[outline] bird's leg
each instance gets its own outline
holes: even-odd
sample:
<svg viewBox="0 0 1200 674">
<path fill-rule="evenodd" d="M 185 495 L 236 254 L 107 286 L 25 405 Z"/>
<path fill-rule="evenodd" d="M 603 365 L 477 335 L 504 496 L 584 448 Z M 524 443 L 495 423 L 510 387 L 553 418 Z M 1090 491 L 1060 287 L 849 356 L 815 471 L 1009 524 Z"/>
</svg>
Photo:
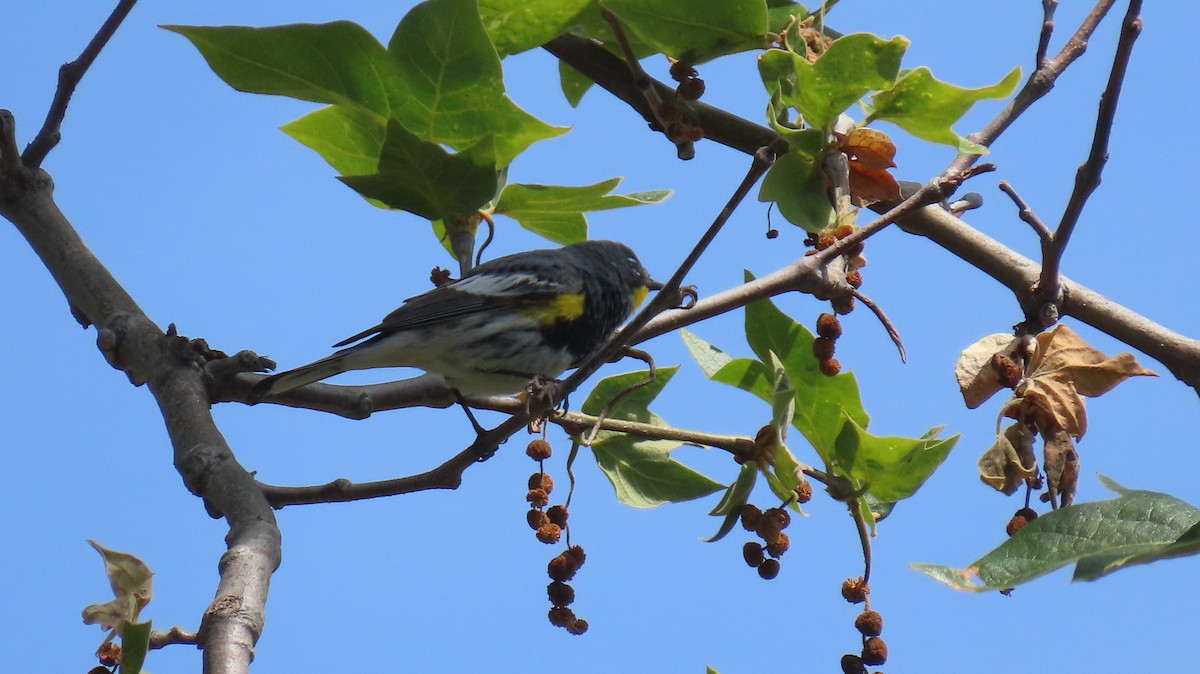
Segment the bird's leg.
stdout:
<svg viewBox="0 0 1200 674">
<path fill-rule="evenodd" d="M 462 394 L 455 388 L 450 388 L 451 391 L 457 403 L 461 406 L 472 426 L 477 436 L 482 436 L 486 431 L 476 419 Z"/>
</svg>

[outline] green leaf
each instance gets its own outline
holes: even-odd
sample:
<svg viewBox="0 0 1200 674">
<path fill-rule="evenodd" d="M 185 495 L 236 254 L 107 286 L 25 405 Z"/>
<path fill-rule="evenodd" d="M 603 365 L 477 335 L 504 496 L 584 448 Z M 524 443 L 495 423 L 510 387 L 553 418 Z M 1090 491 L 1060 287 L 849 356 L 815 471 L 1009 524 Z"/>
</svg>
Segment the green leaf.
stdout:
<svg viewBox="0 0 1200 674">
<path fill-rule="evenodd" d="M 402 104 L 404 87 L 396 65 L 381 44 L 361 26 L 347 21 L 322 24 L 300 24 L 261 28 L 237 26 L 210 27 L 169 25 L 162 27 L 187 37 L 201 53 L 215 73 L 233 88 L 244 92 L 280 95 L 316 102 L 359 106 L 383 117 Z"/>
<path fill-rule="evenodd" d="M 727 489 L 715 508 L 710 514 L 716 516 L 723 516 L 723 520 L 718 532 L 704 541 L 708 542 L 716 542 L 729 533 L 737 522 L 740 516 L 740 509 L 747 501 L 757 479 L 758 471 L 756 463 L 751 460 L 742 465 L 737 478 Z"/>
<path fill-rule="evenodd" d="M 772 386 L 771 404 L 772 410 L 772 421 L 778 436 L 781 440 L 786 436 L 787 428 L 794 416 L 795 408 L 796 389 L 791 384 L 784 366 L 776 354 L 771 352 Z"/>
<path fill-rule="evenodd" d="M 314 150 L 341 175 L 361 175 L 377 171 L 380 155 L 386 138 L 387 124 L 385 119 L 356 107 L 333 105 L 316 110 L 282 126 L 282 131 L 309 148 Z"/>
<path fill-rule="evenodd" d="M 893 502 L 912 496 L 941 464 L 957 441 L 958 435 L 942 439 L 935 438 L 940 428 L 933 429 L 922 438 L 909 438 L 893 436 L 877 436 L 870 434 L 848 418 L 835 442 L 835 465 L 846 475 L 866 483 L 871 494 L 882 502 Z"/>
<path fill-rule="evenodd" d="M 771 166 L 763 180 L 758 197 L 759 202 L 775 202 L 781 214 L 790 222 L 810 232 L 818 232 L 828 226 L 834 216 L 834 210 L 825 189 L 824 178 L 819 166 L 819 159 L 792 151 L 783 155 Z"/>
<path fill-rule="evenodd" d="M 596 461 L 613 486 L 618 500 L 628 505 L 642 508 L 695 499 L 720 490 L 723 485 L 671 458 L 669 452 L 682 444 L 676 441 L 651 440 L 613 431 L 601 431 L 591 446 Z M 644 385 L 627 393 L 609 410 L 608 417 L 666 427 L 666 422 L 648 410 L 648 406 L 677 371 L 678 367 L 658 368 L 656 377 Z M 597 384 L 582 407 L 584 414 L 597 415 L 618 395 L 648 378 L 649 371 L 638 371 L 605 378 Z"/>
<path fill-rule="evenodd" d="M 863 428 L 867 428 L 869 417 L 863 408 L 855 377 L 847 371 L 830 378 L 820 372 L 818 363 L 812 352 L 813 334 L 782 312 L 769 300 L 763 299 L 747 305 L 745 312 L 745 330 L 750 347 L 761 360 L 769 360 L 772 352 L 780 358 L 796 391 L 796 408 L 792 423 L 807 439 L 826 463 L 830 460 L 836 438 L 841 431 L 845 418 L 849 418 Z M 747 282 L 754 278 L 747 273 Z"/>
<path fill-rule="evenodd" d="M 621 178 L 614 178 L 587 186 L 564 186 L 529 184 L 509 184 L 502 191 L 494 211 L 514 218 L 525 228 L 555 242 L 565 244 L 587 240 L 587 222 L 583 212 L 603 210 L 660 202 L 671 194 L 672 190 L 658 190 L 620 195 L 609 193 L 620 182 Z"/>
<path fill-rule="evenodd" d="M 664 503 L 688 501 L 705 496 L 723 488 L 721 484 L 670 457 L 670 452 L 681 444 L 673 441 L 649 440 L 624 434 L 620 434 L 593 442 L 592 450 L 598 464 L 613 486 L 618 500 L 627 505 L 640 508 L 654 507 Z"/>
<path fill-rule="evenodd" d="M 1177 498 L 1158 492 L 1124 489 L 1105 479 L 1106 484 L 1118 491 L 1118 498 L 1097 502 L 1079 503 L 1044 514 L 1031 521 L 1015 535 L 965 569 L 929 564 L 912 564 L 913 568 L 957 589 L 976 591 L 1012 588 L 1072 562 L 1077 563 L 1072 580 L 1092 580 L 1126 567 L 1200 552 L 1200 510 Z"/>
<path fill-rule="evenodd" d="M 718 371 L 734 359 L 721 349 L 688 330 L 681 328 L 680 333 L 686 347 L 705 375 L 710 378 Z"/>
<path fill-rule="evenodd" d="M 959 87 L 936 79 L 926 66 L 905 72 L 891 89 L 873 94 L 871 118 L 892 122 L 921 139 L 956 146 L 960 152 L 985 153 L 985 148 L 958 135 L 950 128 L 977 102 L 986 98 L 1004 98 L 1011 94 L 1020 79 L 1021 69 L 1016 67 L 997 83 L 989 86 L 973 89 Z"/>
<path fill-rule="evenodd" d="M 376 199 L 390 207 L 408 211 L 431 220 L 463 215 L 476 210 L 494 197 L 498 188 L 498 175 L 490 136 L 458 154 L 450 154 L 437 144 L 420 139 L 393 119 L 388 122 L 387 133 L 376 173 L 356 176 L 340 176 L 341 180 L 367 198 Z"/>
<path fill-rule="evenodd" d="M 727 384 L 748 392 L 769 403 L 773 401 L 774 391 L 771 373 L 766 366 L 756 359 L 748 358 L 739 358 L 733 360 L 710 377 L 714 381 Z"/>
<path fill-rule="evenodd" d="M 121 664 L 119 670 L 120 674 L 140 674 L 149 649 L 149 644 L 151 633 L 151 621 L 140 623 L 126 623 L 122 631 L 121 640 Z"/>
<path fill-rule="evenodd" d="M 393 114 L 403 125 L 422 139 L 463 149 L 490 135 L 494 135 L 497 164 L 504 166 L 533 142 L 563 133 L 568 129 L 545 124 L 520 109 L 505 94 L 499 57 L 484 28 L 475 0 L 428 0 L 414 7 L 399 23 L 387 47 L 396 64 L 406 96 L 393 107 Z"/>
<path fill-rule="evenodd" d="M 589 5 L 590 0 L 479 0 L 479 12 L 484 26 L 500 56 L 518 53 L 538 46 L 550 40 L 566 30 L 576 15 Z"/>
<path fill-rule="evenodd" d="M 590 89 L 594 82 L 571 66 L 560 61 L 558 66 L 560 81 L 560 86 L 565 98 L 571 107 L 577 107 L 585 93 Z"/>
<path fill-rule="evenodd" d="M 760 58 L 760 74 L 769 92 L 778 92 L 784 103 L 797 109 L 810 126 L 827 131 L 831 130 L 839 115 L 870 91 L 891 88 L 899 71 L 900 61 L 910 41 L 900 35 L 889 40 L 865 33 L 855 33 L 838 38 L 812 63 L 793 52 L 775 49 L 767 50 Z"/>
<path fill-rule="evenodd" d="M 767 24 L 767 8 L 764 0 L 691 0 L 687 3 L 676 0 L 600 0 L 600 4 L 618 17 L 626 29 L 668 56 L 690 64 L 699 64 L 719 56 L 761 47 L 766 42 Z"/>
<path fill-rule="evenodd" d="M 606 377 L 599 381 L 590 393 L 581 407 L 581 413 L 596 416 L 614 399 L 635 384 L 643 384 L 636 388 L 625 393 L 608 412 L 609 418 L 648 423 L 657 418 L 653 413 L 649 412 L 648 407 L 678 370 L 678 366 L 658 368 L 654 379 L 649 379 L 649 371 L 642 370 Z M 600 436 L 612 432 L 602 430 Z"/>
<path fill-rule="evenodd" d="M 793 491 L 800 483 L 799 472 L 800 464 L 791 451 L 785 446 L 781 444 L 776 448 L 772 470 L 781 487 L 787 495 L 780 495 L 785 501 L 795 495 Z M 793 503 L 794 509 L 799 510 L 799 504 Z"/>
</svg>

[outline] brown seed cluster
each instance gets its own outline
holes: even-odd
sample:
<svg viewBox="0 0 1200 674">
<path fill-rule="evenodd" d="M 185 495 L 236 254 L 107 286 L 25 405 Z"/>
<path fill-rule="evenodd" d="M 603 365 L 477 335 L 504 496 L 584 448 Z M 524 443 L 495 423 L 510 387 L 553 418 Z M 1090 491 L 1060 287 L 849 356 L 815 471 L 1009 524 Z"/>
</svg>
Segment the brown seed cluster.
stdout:
<svg viewBox="0 0 1200 674">
<path fill-rule="evenodd" d="M 783 530 L 790 526 L 791 516 L 784 507 L 770 508 L 764 511 L 750 503 L 741 506 L 740 521 L 745 530 L 754 532 L 762 541 L 747 541 L 743 547 L 743 558 L 749 566 L 756 569 L 761 578 L 768 580 L 775 578 L 781 569 L 779 559 L 790 547 L 790 538 Z"/>
<path fill-rule="evenodd" d="M 878 612 L 871 609 L 868 600 L 870 588 L 862 577 L 845 579 L 841 589 L 843 597 L 852 604 L 867 603 L 854 622 L 855 629 L 862 635 L 862 651 L 858 654 L 847 654 L 842 656 L 841 661 L 842 671 L 847 674 L 866 674 L 866 667 L 882 665 L 887 661 L 887 645 L 880 636 L 883 628 L 883 616 Z"/>
<path fill-rule="evenodd" d="M 813 345 L 813 352 L 818 362 L 820 371 L 827 376 L 835 376 L 841 372 L 841 364 L 834 356 L 836 339 L 843 333 L 837 316 L 849 314 L 855 307 L 855 297 L 850 294 L 843 294 L 829 299 L 832 313 L 820 314 L 817 323 L 817 337 Z M 845 274 L 846 283 L 853 288 L 858 289 L 863 283 L 862 269 L 866 264 L 866 258 L 862 255 L 863 243 L 857 243 L 844 252 L 840 258 Z M 851 224 L 842 224 L 814 234 L 810 233 L 805 243 L 813 247 L 805 253 L 814 255 L 816 251 L 825 250 L 854 233 L 858 229 Z"/>
<path fill-rule="evenodd" d="M 570 634 L 581 635 L 589 629 L 587 621 L 577 617 L 569 605 L 575 601 L 575 591 L 566 581 L 572 579 L 585 560 L 586 556 L 581 546 L 571 546 L 550 560 L 547 569 L 551 581 L 547 587 L 547 595 L 552 605 L 547 615 L 551 624 L 566 629 Z"/>
<path fill-rule="evenodd" d="M 531 507 L 527 514 L 527 524 L 534 530 L 537 540 L 546 544 L 557 544 L 568 529 L 569 512 L 565 504 L 548 505 L 550 495 L 554 489 L 554 481 L 544 470 L 543 461 L 552 455 L 551 445 L 544 439 L 535 439 L 529 443 L 525 454 L 539 463 L 539 470 L 528 478 L 526 498 Z M 546 568 L 551 581 L 547 587 L 547 594 L 551 604 L 548 614 L 550 623 L 576 635 L 584 634 L 588 628 L 587 621 L 577 617 L 569 605 L 575 601 L 575 590 L 566 582 L 572 579 L 585 560 L 586 556 L 582 547 L 568 545 L 566 550 L 552 558 Z"/>
</svg>

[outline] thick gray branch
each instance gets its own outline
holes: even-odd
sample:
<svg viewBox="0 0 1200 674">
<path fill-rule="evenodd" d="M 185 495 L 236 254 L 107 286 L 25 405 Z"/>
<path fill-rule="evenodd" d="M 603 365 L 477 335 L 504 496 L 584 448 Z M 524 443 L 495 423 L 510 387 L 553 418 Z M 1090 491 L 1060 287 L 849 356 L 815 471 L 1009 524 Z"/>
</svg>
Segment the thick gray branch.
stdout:
<svg viewBox="0 0 1200 674">
<path fill-rule="evenodd" d="M 247 672 L 254 645 L 262 629 L 265 602 L 271 574 L 280 562 L 280 535 L 271 509 L 250 475 L 239 465 L 211 417 L 208 398 L 199 366 L 180 357 L 160 328 L 154 324 L 84 243 L 53 200 L 53 185 L 49 175 L 39 169 L 30 169 L 10 154 L 15 145 L 12 114 L 0 110 L 0 214 L 14 224 L 51 273 L 78 319 L 96 326 L 98 343 L 109 362 L 126 372 L 133 383 L 147 382 L 162 412 L 174 450 L 174 461 L 190 490 L 202 497 L 213 516 L 224 516 L 228 523 L 227 550 L 220 563 L 221 578 L 214 602 L 205 613 L 200 634 L 206 672 Z"/>
</svg>

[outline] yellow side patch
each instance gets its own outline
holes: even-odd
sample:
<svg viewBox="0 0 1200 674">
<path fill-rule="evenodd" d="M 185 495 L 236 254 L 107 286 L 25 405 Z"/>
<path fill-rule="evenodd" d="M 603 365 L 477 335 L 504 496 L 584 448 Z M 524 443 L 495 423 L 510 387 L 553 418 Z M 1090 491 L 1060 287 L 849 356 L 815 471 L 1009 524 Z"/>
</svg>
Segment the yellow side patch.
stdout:
<svg viewBox="0 0 1200 674">
<path fill-rule="evenodd" d="M 550 302 L 534 308 L 531 308 L 526 312 L 542 325 L 547 325 L 562 321 L 571 321 L 580 317 L 584 310 L 584 295 L 580 293 L 566 293 L 556 297 Z"/>
<path fill-rule="evenodd" d="M 648 287 L 644 285 L 641 285 L 634 288 L 632 295 L 633 307 L 636 308 L 644 301 L 649 291 Z"/>
</svg>

